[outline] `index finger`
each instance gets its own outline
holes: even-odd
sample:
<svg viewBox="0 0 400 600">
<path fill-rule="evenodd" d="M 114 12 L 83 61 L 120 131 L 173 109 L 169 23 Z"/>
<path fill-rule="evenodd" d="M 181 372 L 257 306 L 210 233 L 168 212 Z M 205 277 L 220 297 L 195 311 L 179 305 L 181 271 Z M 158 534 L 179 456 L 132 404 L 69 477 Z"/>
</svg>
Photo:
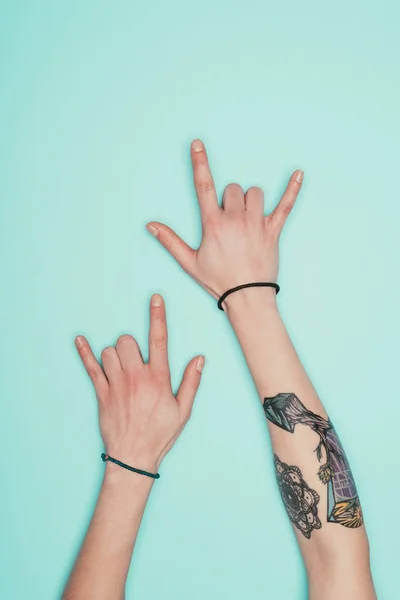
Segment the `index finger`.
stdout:
<svg viewBox="0 0 400 600">
<path fill-rule="evenodd" d="M 151 299 L 150 308 L 149 350 L 149 360 L 150 368 L 155 372 L 169 376 L 168 355 L 167 345 L 168 341 L 165 305 L 162 297 L 158 294 L 154 294 Z"/>
<path fill-rule="evenodd" d="M 207 155 L 205 147 L 201 140 L 194 140 L 191 145 L 191 155 L 193 170 L 194 183 L 199 204 L 203 223 L 213 214 L 219 211 L 218 199 L 212 175 L 210 169 Z"/>
<path fill-rule="evenodd" d="M 99 398 L 103 398 L 108 389 L 108 382 L 102 368 L 95 357 L 91 348 L 87 340 L 82 336 L 78 336 L 75 340 L 75 344 L 83 364 L 94 386 L 96 393 Z"/>
</svg>

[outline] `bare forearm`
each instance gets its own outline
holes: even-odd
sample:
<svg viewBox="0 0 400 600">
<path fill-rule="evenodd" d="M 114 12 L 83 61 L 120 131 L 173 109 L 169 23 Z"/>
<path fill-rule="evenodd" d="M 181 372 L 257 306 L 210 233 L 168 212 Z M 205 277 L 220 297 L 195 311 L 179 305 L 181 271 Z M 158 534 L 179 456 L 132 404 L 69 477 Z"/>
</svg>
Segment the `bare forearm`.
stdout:
<svg viewBox="0 0 400 600">
<path fill-rule="evenodd" d="M 369 549 L 359 501 L 351 471 L 336 432 L 294 349 L 278 311 L 272 290 L 250 290 L 232 297 L 227 305 L 228 316 L 240 343 L 252 374 L 265 411 L 272 440 L 277 481 L 290 519 L 293 525 L 304 558 L 310 581 L 310 597 L 327 599 L 343 597 L 362 600 L 375 598 L 369 570 Z"/>
<path fill-rule="evenodd" d="M 119 600 L 123 598 L 128 569 L 142 517 L 154 480 L 150 475 L 156 473 L 166 453 L 170 450 L 189 419 L 194 399 L 199 385 L 205 357 L 198 356 L 191 360 L 187 366 L 176 396 L 172 392 L 168 361 L 166 315 L 164 301 L 160 295 L 154 294 L 150 303 L 149 359 L 146 364 L 136 340 L 128 334 L 119 337 L 115 346 L 105 348 L 102 353 L 102 366 L 98 362 L 87 340 L 82 336 L 76 337 L 76 345 L 83 364 L 95 388 L 99 411 L 99 423 L 105 451 L 109 459 L 106 463 L 106 472 L 92 521 L 63 596 L 63 600 Z M 112 458 L 128 466 L 147 472 L 148 476 L 131 471 L 111 462 Z"/>
<path fill-rule="evenodd" d="M 105 475 L 94 514 L 74 568 L 63 596 L 63 600 L 120 600 L 124 598 L 125 583 L 135 542 L 152 484 L 152 479 L 132 473 L 108 462 Z"/>
<path fill-rule="evenodd" d="M 267 397 L 273 396 L 284 391 L 294 391 L 300 396 L 307 394 L 310 407 L 320 411 L 324 409 L 302 364 L 290 339 L 277 307 L 275 291 L 263 288 L 259 289 L 255 289 L 243 290 L 227 298 L 227 314 L 234 331 L 238 339 L 262 401 Z"/>
</svg>

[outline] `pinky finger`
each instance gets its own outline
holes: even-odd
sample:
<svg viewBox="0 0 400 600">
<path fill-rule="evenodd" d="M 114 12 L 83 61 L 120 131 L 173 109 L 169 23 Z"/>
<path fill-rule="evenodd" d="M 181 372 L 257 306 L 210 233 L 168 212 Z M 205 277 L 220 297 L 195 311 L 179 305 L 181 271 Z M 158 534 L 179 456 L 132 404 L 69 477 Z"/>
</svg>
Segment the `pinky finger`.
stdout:
<svg viewBox="0 0 400 600">
<path fill-rule="evenodd" d="M 94 386 L 96 393 L 99 399 L 103 399 L 108 389 L 108 382 L 102 368 L 95 357 L 91 348 L 86 338 L 82 336 L 78 336 L 75 340 L 75 344 L 82 362 Z"/>
<path fill-rule="evenodd" d="M 292 175 L 285 191 L 278 205 L 267 219 L 274 224 L 277 234 L 279 235 L 289 215 L 292 210 L 301 188 L 304 177 L 303 171 L 297 170 Z"/>
<path fill-rule="evenodd" d="M 205 356 L 198 356 L 190 361 L 185 370 L 181 384 L 177 393 L 176 398 L 185 421 L 189 419 L 196 394 L 200 384 L 201 376 L 205 363 Z"/>
</svg>

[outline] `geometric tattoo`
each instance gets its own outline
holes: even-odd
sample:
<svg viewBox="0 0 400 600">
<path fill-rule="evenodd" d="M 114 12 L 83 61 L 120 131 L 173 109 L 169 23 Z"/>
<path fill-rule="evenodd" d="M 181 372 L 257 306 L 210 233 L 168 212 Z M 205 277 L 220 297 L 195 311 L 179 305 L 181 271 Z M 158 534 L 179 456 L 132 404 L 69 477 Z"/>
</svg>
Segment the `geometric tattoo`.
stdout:
<svg viewBox="0 0 400 600">
<path fill-rule="evenodd" d="M 328 522 L 337 523 L 349 528 L 355 528 L 363 525 L 363 516 L 355 484 L 347 458 L 331 421 L 324 418 L 307 409 L 294 393 L 283 393 L 271 398 L 265 398 L 263 405 L 266 416 L 272 423 L 284 430 L 293 433 L 295 428 L 298 424 L 310 427 L 320 437 L 320 442 L 315 450 L 317 459 L 320 464 L 324 457 L 324 463 L 319 467 L 318 474 L 320 481 L 327 485 L 328 503 L 328 511 L 327 518 Z"/>
<path fill-rule="evenodd" d="M 290 466 L 280 461 L 278 457 L 274 454 L 276 476 L 279 489 L 286 510 L 291 521 L 301 532 L 306 538 L 310 538 L 312 530 L 321 528 L 321 523 L 318 517 L 317 506 L 320 499 L 318 493 L 311 489 L 303 479 L 302 474 L 299 468 L 295 466 Z"/>
</svg>

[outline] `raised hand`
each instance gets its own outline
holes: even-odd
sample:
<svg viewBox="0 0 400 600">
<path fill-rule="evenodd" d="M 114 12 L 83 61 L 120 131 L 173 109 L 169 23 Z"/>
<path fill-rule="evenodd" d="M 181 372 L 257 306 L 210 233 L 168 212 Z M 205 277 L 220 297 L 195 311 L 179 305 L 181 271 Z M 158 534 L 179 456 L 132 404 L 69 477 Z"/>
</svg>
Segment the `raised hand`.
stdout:
<svg viewBox="0 0 400 600">
<path fill-rule="evenodd" d="M 195 140 L 191 146 L 191 155 L 193 167 L 194 183 L 200 208 L 203 234 L 200 247 L 196 250 L 190 247 L 171 229 L 167 225 L 157 222 L 148 223 L 147 228 L 180 264 L 182 268 L 205 288 L 214 298 L 219 298 L 226 290 L 242 284 L 253 282 L 276 282 L 278 271 L 278 242 L 281 231 L 299 193 L 303 179 L 303 172 L 298 170 L 294 172 L 278 205 L 271 214 L 264 216 L 264 197 L 261 188 L 252 187 L 245 193 L 238 184 L 231 184 L 225 190 L 220 208 L 204 145 L 200 140 Z"/>
<path fill-rule="evenodd" d="M 149 342 L 149 362 L 145 365 L 138 344 L 132 336 L 124 335 L 119 338 L 115 346 L 104 349 L 102 353 L 103 369 L 96 359 L 86 339 L 80 335 L 76 339 L 76 344 L 80 357 L 95 388 L 98 402 L 100 427 L 106 453 L 123 462 L 140 469 L 156 472 L 162 459 L 172 446 L 189 419 L 194 399 L 199 386 L 204 362 L 204 356 L 198 356 L 189 362 L 176 396 L 172 393 L 168 361 L 166 313 L 163 299 L 158 294 L 151 298 Z"/>
</svg>

